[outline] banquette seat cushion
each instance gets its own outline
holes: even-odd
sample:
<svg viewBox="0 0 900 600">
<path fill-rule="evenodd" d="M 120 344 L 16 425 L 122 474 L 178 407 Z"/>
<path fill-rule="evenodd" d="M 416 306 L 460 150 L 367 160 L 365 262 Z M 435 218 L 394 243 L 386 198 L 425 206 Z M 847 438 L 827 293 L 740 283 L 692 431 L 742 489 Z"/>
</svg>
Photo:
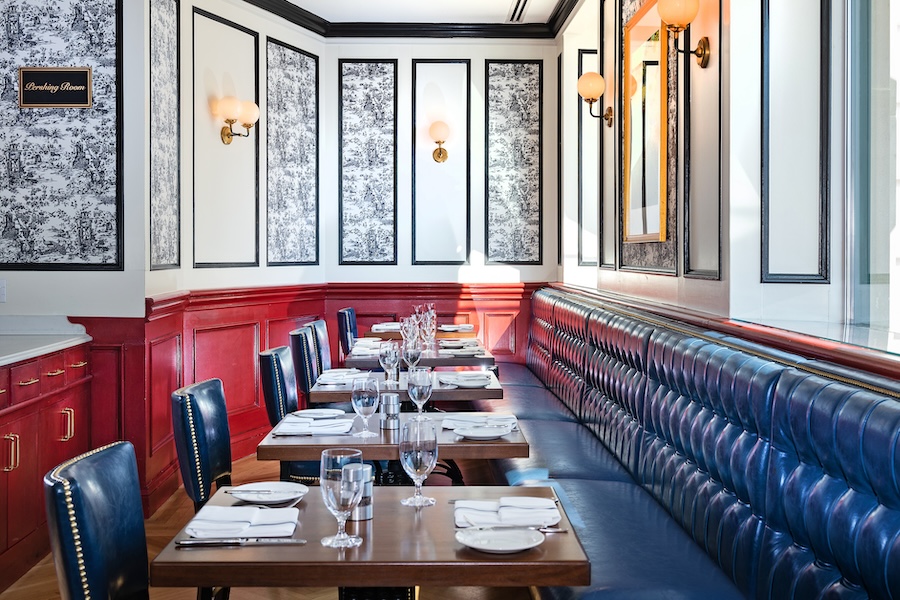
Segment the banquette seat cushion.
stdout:
<svg viewBox="0 0 900 600">
<path fill-rule="evenodd" d="M 511 484 L 554 486 L 592 563 L 592 585 L 541 589 L 542 596 L 556 600 L 575 598 L 900 598 L 900 392 L 897 382 L 790 354 L 567 291 L 545 288 L 534 293 L 525 366 L 500 365 L 506 399 L 481 403 L 478 409 L 513 410 L 530 445 L 530 458 L 497 461 L 498 472 Z"/>
</svg>

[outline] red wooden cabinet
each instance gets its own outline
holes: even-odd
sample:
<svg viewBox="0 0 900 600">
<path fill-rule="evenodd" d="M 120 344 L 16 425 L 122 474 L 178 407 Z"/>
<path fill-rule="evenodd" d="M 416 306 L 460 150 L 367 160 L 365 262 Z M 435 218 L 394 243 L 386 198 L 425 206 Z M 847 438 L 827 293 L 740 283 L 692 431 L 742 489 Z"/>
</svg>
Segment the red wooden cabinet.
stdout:
<svg viewBox="0 0 900 600">
<path fill-rule="evenodd" d="M 0 368 L 0 389 L 10 390 L 0 396 L 0 591 L 4 590 L 49 552 L 43 488 L 43 476 L 58 464 L 88 450 L 90 446 L 90 419 L 91 385 L 89 346 L 83 345 Z M 4 404 L 3 397 L 11 400 Z"/>
</svg>

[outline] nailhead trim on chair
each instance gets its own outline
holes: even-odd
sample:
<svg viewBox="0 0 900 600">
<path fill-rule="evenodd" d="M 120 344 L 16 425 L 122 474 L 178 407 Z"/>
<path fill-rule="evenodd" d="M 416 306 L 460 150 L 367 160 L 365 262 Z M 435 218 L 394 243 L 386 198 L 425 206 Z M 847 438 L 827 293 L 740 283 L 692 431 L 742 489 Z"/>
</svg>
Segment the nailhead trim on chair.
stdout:
<svg viewBox="0 0 900 600">
<path fill-rule="evenodd" d="M 204 487 L 197 438 L 197 434 L 194 419 L 191 398 L 189 395 L 183 395 L 188 420 L 188 424 L 191 438 L 191 444 L 194 456 L 194 463 L 196 472 L 196 476 L 199 489 L 200 501 L 202 502 L 208 499 L 203 491 Z"/>
<path fill-rule="evenodd" d="M 272 357 L 275 364 L 274 372 L 275 382 L 275 389 L 278 399 L 276 410 L 278 411 L 279 421 L 286 417 L 286 410 L 285 406 L 286 402 L 285 398 L 282 393 L 283 383 L 280 376 L 281 370 L 280 357 L 274 353 Z"/>
<path fill-rule="evenodd" d="M 83 459 L 99 452 L 107 448 L 122 443 L 114 442 L 82 454 L 62 463 L 51 472 L 50 479 L 63 485 L 67 513 L 75 549 L 75 553 L 84 596 L 86 600 L 90 600 L 91 596 L 86 573 L 83 548 L 73 502 L 72 497 L 71 485 L 69 481 L 59 476 L 59 471 Z"/>
</svg>

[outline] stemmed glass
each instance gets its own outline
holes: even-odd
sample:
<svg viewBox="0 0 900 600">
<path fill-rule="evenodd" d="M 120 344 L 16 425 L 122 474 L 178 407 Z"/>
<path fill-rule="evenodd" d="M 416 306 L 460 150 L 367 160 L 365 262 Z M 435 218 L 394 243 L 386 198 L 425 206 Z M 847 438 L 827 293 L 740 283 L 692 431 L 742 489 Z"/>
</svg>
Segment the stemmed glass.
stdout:
<svg viewBox="0 0 900 600">
<path fill-rule="evenodd" d="M 423 418 L 423 408 L 432 395 L 433 384 L 432 373 L 430 367 L 411 367 L 408 371 L 407 391 L 410 398 L 417 407 L 419 413 L 417 418 Z"/>
<path fill-rule="evenodd" d="M 370 417 L 376 412 L 379 402 L 378 382 L 374 378 L 368 377 L 353 379 L 351 395 L 351 401 L 354 411 L 363 419 L 364 430 L 354 434 L 355 437 L 373 437 L 378 435 L 368 430 L 368 422 Z"/>
<path fill-rule="evenodd" d="M 402 357 L 408 368 L 413 368 L 417 366 L 422 354 L 422 348 L 418 340 L 412 339 L 414 340 L 409 340 L 403 343 L 401 351 Z"/>
<path fill-rule="evenodd" d="M 386 372 L 386 381 L 398 381 L 397 370 L 400 359 L 400 353 L 398 344 L 394 341 L 385 341 L 380 344 L 379 349 L 379 362 L 382 368 Z"/>
<path fill-rule="evenodd" d="M 359 449 L 345 448 L 333 448 L 322 451 L 320 466 L 320 488 L 325 505 L 338 521 L 337 535 L 321 538 L 322 546 L 337 548 L 357 547 L 362 543 L 362 537 L 348 535 L 345 530 L 345 524 L 353 509 L 359 503 L 363 490 L 362 453 Z"/>
<path fill-rule="evenodd" d="M 399 445 L 400 461 L 406 473 L 415 482 L 415 492 L 413 496 L 401 500 L 401 504 L 414 507 L 430 506 L 435 504 L 435 498 L 423 496 L 421 487 L 424 481 L 436 466 L 438 454 L 437 431 L 434 421 L 427 418 L 417 420 L 410 420 L 402 427 Z"/>
</svg>

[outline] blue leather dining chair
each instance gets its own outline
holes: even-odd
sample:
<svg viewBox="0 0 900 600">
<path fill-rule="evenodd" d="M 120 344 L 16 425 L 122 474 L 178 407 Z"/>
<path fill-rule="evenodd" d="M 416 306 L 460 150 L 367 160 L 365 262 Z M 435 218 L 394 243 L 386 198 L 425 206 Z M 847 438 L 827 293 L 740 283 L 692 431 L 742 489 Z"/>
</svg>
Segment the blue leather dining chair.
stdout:
<svg viewBox="0 0 900 600">
<path fill-rule="evenodd" d="M 108 598 L 112 600 L 141 600 L 149 598 L 149 577 L 147 545 L 135 452 L 131 442 L 116 442 L 65 461 L 47 473 L 43 479 L 49 535 L 62 598 Z"/>
<path fill-rule="evenodd" d="M 350 307 L 337 310 L 338 322 L 338 328 L 340 347 L 343 357 L 349 356 L 351 350 L 355 339 L 358 337 L 357 315 L 354 308 Z"/>
<path fill-rule="evenodd" d="M 327 328 L 327 323 L 323 318 L 304 324 L 312 327 L 314 333 L 313 340 L 314 347 L 319 373 L 321 373 L 332 368 L 331 351 Z"/>
<path fill-rule="evenodd" d="M 197 511 L 208 501 L 213 492 L 213 486 L 231 485 L 232 463 L 229 426 L 223 385 L 221 379 L 213 378 L 183 387 L 172 393 L 172 412 L 175 442 L 183 484 Z"/>
<path fill-rule="evenodd" d="M 260 352 L 258 356 L 261 382 L 269 423 L 273 428 L 287 415 L 298 410 L 298 389 L 291 349 L 285 345 Z M 319 476 L 319 463 L 312 461 L 280 461 L 280 480 L 285 481 L 292 481 L 308 484 L 317 484 Z"/>
</svg>

